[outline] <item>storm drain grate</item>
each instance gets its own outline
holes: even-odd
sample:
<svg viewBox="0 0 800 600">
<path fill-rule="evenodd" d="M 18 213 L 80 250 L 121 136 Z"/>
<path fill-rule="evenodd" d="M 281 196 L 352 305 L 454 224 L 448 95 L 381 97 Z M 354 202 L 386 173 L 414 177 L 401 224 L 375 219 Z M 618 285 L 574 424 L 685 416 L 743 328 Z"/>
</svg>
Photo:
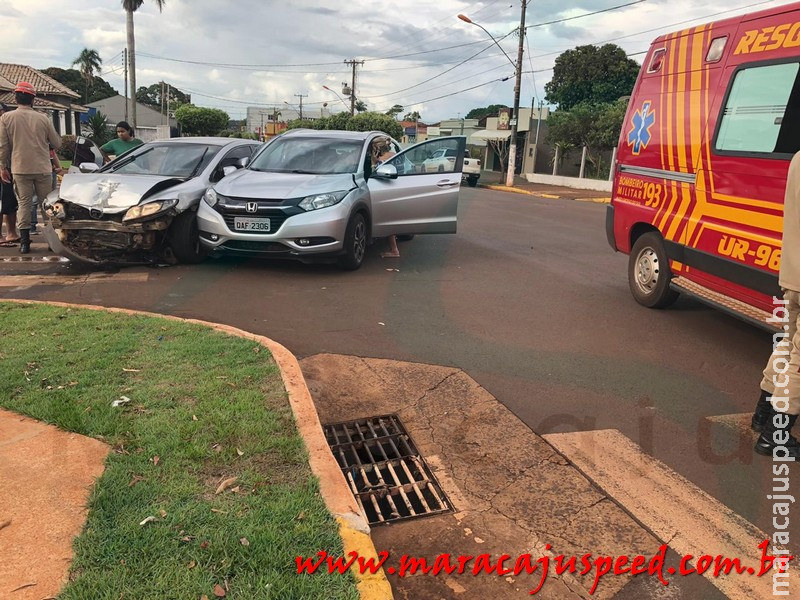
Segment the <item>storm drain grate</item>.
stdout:
<svg viewBox="0 0 800 600">
<path fill-rule="evenodd" d="M 323 426 L 327 441 L 357 501 L 371 526 L 400 520 L 452 511 L 452 505 L 417 450 L 411 438 L 396 415 L 385 415 Z"/>
</svg>

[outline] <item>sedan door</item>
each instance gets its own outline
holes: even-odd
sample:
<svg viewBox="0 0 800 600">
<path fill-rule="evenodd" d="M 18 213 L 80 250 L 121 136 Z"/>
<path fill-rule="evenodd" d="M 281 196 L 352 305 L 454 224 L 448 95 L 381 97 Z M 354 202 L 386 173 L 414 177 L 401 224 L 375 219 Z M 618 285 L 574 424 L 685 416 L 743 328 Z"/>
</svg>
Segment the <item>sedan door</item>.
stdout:
<svg viewBox="0 0 800 600">
<path fill-rule="evenodd" d="M 397 178 L 382 177 L 372 174 L 367 183 L 371 197 L 372 219 L 372 236 L 379 237 L 398 234 L 456 233 L 458 198 L 466 140 L 463 135 L 428 140 L 404 150 L 382 164 L 394 166 L 397 173 Z M 456 159 L 452 164 L 447 164 L 442 172 L 426 173 L 424 162 L 443 149 L 454 150 Z"/>
</svg>

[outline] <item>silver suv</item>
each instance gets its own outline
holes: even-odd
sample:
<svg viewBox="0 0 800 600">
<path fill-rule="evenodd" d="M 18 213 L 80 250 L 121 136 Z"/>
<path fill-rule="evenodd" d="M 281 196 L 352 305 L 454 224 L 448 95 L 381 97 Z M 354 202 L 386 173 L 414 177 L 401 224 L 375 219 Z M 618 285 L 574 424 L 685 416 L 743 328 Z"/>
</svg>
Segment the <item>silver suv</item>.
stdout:
<svg viewBox="0 0 800 600">
<path fill-rule="evenodd" d="M 200 242 L 214 253 L 245 254 L 312 260 L 333 257 L 342 269 L 355 270 L 362 264 L 368 244 L 375 238 L 397 235 L 456 232 L 458 195 L 466 138 L 461 136 L 432 139 L 402 150 L 397 142 L 382 132 L 292 130 L 271 140 L 253 159 L 247 167 L 225 178 L 206 191 L 197 214 Z M 444 171 L 428 172 L 425 162 L 440 150 L 451 150 L 459 157 Z"/>
</svg>

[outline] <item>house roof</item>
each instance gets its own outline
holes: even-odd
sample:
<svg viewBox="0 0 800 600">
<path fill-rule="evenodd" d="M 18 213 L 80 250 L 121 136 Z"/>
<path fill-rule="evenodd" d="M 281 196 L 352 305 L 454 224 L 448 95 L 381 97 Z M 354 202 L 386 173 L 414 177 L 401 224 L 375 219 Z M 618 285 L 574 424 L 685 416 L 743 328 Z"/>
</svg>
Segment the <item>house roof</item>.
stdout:
<svg viewBox="0 0 800 600">
<path fill-rule="evenodd" d="M 0 91 L 13 90 L 15 86 L 15 84 L 1 75 L 0 76 Z"/>
<path fill-rule="evenodd" d="M 80 98 L 80 95 L 52 78 L 37 70 L 31 67 L 24 65 L 5 63 L 0 63 L 0 85 L 4 80 L 9 83 L 12 91 L 16 84 L 22 81 L 26 81 L 32 84 L 37 91 L 37 98 L 41 95 L 56 95 L 65 96 L 71 98 Z"/>
<path fill-rule="evenodd" d="M 76 104 L 72 104 L 69 106 L 37 96 L 34 102 L 34 108 L 39 109 L 45 109 L 65 111 L 70 110 L 74 112 L 83 113 L 88 112 L 88 108 L 84 106 Z M 0 91 L 0 101 L 10 106 L 17 107 L 16 97 L 13 91 Z"/>
</svg>

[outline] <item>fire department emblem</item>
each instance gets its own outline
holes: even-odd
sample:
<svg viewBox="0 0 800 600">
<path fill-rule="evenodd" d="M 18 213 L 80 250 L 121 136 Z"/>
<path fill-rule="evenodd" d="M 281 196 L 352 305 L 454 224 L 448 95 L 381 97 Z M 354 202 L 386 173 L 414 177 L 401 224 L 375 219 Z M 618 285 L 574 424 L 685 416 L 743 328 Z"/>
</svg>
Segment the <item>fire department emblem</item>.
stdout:
<svg viewBox="0 0 800 600">
<path fill-rule="evenodd" d="M 631 120 L 632 127 L 627 136 L 627 144 L 632 147 L 632 151 L 634 155 L 638 155 L 642 150 L 646 148 L 652 138 L 651 129 L 655 122 L 655 111 L 651 109 L 651 101 L 645 101 L 641 109 L 636 111 Z"/>
</svg>

